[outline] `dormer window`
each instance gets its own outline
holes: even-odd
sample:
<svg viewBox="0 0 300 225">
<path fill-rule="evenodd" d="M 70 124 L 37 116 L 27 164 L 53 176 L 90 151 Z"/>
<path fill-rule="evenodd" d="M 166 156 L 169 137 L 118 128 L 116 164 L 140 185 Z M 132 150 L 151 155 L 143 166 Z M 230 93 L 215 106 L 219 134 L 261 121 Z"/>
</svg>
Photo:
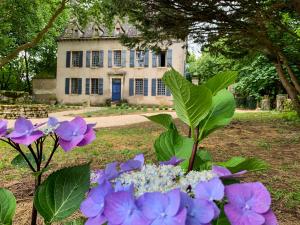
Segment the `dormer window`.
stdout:
<svg viewBox="0 0 300 225">
<path fill-rule="evenodd" d="M 121 30 L 120 28 L 116 28 L 116 34 L 120 34 Z"/>
</svg>

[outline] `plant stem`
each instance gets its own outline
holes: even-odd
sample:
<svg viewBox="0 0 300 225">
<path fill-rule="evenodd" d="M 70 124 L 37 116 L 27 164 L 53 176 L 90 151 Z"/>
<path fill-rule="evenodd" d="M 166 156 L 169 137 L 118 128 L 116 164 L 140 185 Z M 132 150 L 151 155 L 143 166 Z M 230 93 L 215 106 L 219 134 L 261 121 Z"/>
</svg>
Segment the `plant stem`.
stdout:
<svg viewBox="0 0 300 225">
<path fill-rule="evenodd" d="M 199 139 L 198 140 L 199 132 L 199 126 L 197 126 L 195 130 L 194 142 L 191 156 L 189 160 L 189 164 L 187 173 L 191 171 L 192 169 L 193 171 L 193 168 L 195 160 L 196 154 L 198 149 Z"/>
<path fill-rule="evenodd" d="M 53 156 L 57 149 L 59 145 L 58 142 L 58 138 L 59 137 L 55 136 L 56 139 L 55 140 L 53 148 L 51 153 L 44 167 L 44 169 L 46 169 L 51 161 Z"/>
</svg>

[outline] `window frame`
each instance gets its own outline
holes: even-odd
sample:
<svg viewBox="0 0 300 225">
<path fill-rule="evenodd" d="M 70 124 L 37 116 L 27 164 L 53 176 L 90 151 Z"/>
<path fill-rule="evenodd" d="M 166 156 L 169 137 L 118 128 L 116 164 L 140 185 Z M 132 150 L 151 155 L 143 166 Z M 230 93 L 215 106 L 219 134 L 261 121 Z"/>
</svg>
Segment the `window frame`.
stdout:
<svg viewBox="0 0 300 225">
<path fill-rule="evenodd" d="M 70 89 L 70 94 L 73 95 L 79 95 L 79 84 L 78 86 L 79 80 L 81 78 L 71 78 L 70 84 L 71 82 Z M 74 85 L 75 87 L 75 89 L 74 89 Z M 76 90 L 77 91 L 73 91 L 75 90 Z"/>
<path fill-rule="evenodd" d="M 162 68 L 166 68 L 167 66 L 167 51 L 166 50 L 162 50 L 158 52 L 157 55 L 157 60 L 156 58 L 157 62 L 157 67 Z M 164 59 L 165 65 L 163 66 L 161 65 L 161 61 L 159 65 L 159 54 L 161 59 L 162 59 L 162 54 L 161 56 L 162 51 L 164 54 Z"/>
<path fill-rule="evenodd" d="M 100 51 L 92 50 L 91 53 L 91 67 L 93 68 L 100 67 Z M 95 59 L 94 53 L 96 53 L 98 56 L 98 61 L 93 60 Z"/>
<path fill-rule="evenodd" d="M 112 56 L 113 64 L 112 62 L 113 67 L 122 67 L 122 50 L 120 49 L 114 49 L 116 50 L 112 50 Z M 116 58 L 115 53 L 118 52 L 120 53 L 119 61 L 120 60 L 119 64 L 116 64 Z"/>
<path fill-rule="evenodd" d="M 77 67 L 75 68 L 80 67 L 80 51 L 71 51 L 71 63 L 72 67 Z M 77 53 L 76 60 L 77 61 L 74 61 L 75 59 L 74 54 L 75 56 L 75 54 L 76 53 Z M 76 65 L 75 63 L 76 62 Z"/>
<path fill-rule="evenodd" d="M 145 50 L 135 50 L 135 60 L 134 64 L 135 62 L 135 67 L 144 67 L 145 65 L 145 57 L 146 53 L 145 55 Z M 142 53 L 141 52 L 143 53 L 143 60 L 141 61 L 139 60 L 138 53 Z"/>
<path fill-rule="evenodd" d="M 99 79 L 97 78 L 91 78 L 90 87 L 90 94 L 93 95 L 98 95 L 100 90 L 99 89 Z M 95 81 L 96 87 L 94 84 Z"/>
<path fill-rule="evenodd" d="M 159 96 L 166 96 L 166 88 L 165 84 L 164 84 L 162 79 L 161 78 L 157 78 L 156 81 L 157 85 L 156 83 L 156 95 Z"/>
<path fill-rule="evenodd" d="M 134 95 L 139 96 L 143 96 L 144 94 L 144 79 L 142 78 L 135 78 L 134 81 Z M 136 82 L 141 82 L 139 85 L 139 87 L 138 87 L 138 83 Z M 140 92 L 137 92 L 138 91 Z"/>
</svg>

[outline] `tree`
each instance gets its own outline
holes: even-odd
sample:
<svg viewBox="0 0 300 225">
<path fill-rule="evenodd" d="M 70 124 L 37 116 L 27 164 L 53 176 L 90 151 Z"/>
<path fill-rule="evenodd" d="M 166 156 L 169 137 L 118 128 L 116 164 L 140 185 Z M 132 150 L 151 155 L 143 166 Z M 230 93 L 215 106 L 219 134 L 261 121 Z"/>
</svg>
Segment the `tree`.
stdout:
<svg viewBox="0 0 300 225">
<path fill-rule="evenodd" d="M 178 0 L 154 0 L 150 1 L 134 0 L 115 0 L 108 5 L 106 13 L 112 17 L 116 15 L 121 16 L 127 15 L 130 22 L 134 24 L 140 31 L 141 36 L 130 40 L 124 36 L 123 40 L 128 46 L 139 45 L 148 45 L 154 48 L 160 45 L 161 42 L 165 42 L 177 39 L 185 40 L 188 36 L 193 38 L 195 42 L 200 43 L 206 48 L 213 52 L 218 52 L 233 58 L 240 58 L 246 55 L 259 53 L 264 55 L 275 67 L 279 78 L 285 89 L 291 98 L 298 113 L 300 116 L 300 101 L 298 97 L 300 93 L 299 77 L 296 74 L 295 67 L 299 67 L 300 58 L 299 51 L 294 50 L 300 48 L 300 38 L 296 31 L 299 26 L 299 5 L 296 0 L 261 0 L 257 1 L 241 0 L 226 0 L 222 1 L 214 0 L 188 0 L 184 1 Z"/>
</svg>

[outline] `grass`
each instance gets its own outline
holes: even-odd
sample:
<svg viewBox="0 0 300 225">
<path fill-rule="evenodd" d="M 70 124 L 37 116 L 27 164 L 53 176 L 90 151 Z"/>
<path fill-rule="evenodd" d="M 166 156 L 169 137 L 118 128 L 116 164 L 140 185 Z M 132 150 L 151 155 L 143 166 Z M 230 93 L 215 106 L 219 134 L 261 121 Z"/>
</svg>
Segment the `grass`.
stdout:
<svg viewBox="0 0 300 225">
<path fill-rule="evenodd" d="M 139 105 L 137 106 L 123 106 L 109 107 L 105 107 L 100 109 L 96 111 L 79 114 L 76 114 L 83 117 L 98 117 L 105 116 L 122 115 L 126 115 L 143 113 L 148 112 L 146 113 L 157 112 L 160 110 L 169 110 L 169 108 L 167 107 L 162 107 L 158 108 L 154 107 L 149 108 L 145 106 L 141 106 Z M 70 114 L 71 116 L 75 116 L 75 114 Z"/>
<path fill-rule="evenodd" d="M 300 165 L 300 122 L 293 113 L 237 113 L 230 125 L 223 129 L 217 131 L 207 138 L 201 145 L 207 148 L 212 154 L 215 161 L 224 161 L 234 156 L 257 157 L 266 161 L 269 165 L 269 170 L 248 174 L 247 181 L 261 181 L 269 188 L 273 199 L 273 208 L 281 224 L 286 225 L 295 225 L 299 224 L 300 216 L 300 181 L 299 177 Z M 100 129 L 97 132 L 97 139 L 91 144 L 85 147 L 75 149 L 70 152 L 66 153 L 60 149 L 55 156 L 51 169 L 52 171 L 64 166 L 77 165 L 84 162 L 92 161 L 92 168 L 102 168 L 108 163 L 116 160 L 120 162 L 131 158 L 138 153 L 144 153 L 148 162 L 156 162 L 155 153 L 152 146 L 154 141 L 164 129 L 164 128 L 150 122 L 120 127 Z M 13 150 L 0 142 L 0 180 L 1 186 L 7 187 L 16 194 L 18 201 L 17 217 L 18 221 L 16 224 L 25 225 L 29 222 L 25 219 L 29 217 L 32 192 L 33 178 L 28 177 L 25 169 L 16 169 L 10 163 L 16 154 Z M 181 133 L 187 133 L 187 127 L 177 120 L 176 122 Z M 51 143 L 47 142 L 49 148 Z"/>
</svg>

